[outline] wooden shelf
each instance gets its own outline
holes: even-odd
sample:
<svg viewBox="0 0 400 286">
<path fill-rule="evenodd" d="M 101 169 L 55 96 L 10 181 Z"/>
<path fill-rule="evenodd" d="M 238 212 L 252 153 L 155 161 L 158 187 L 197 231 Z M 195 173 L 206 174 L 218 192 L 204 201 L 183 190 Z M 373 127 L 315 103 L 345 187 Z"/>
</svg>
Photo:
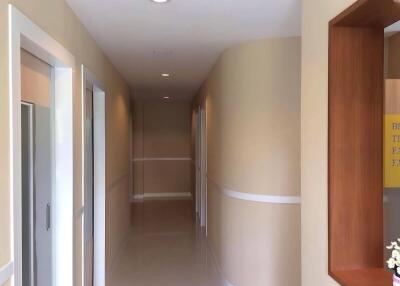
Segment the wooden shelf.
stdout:
<svg viewBox="0 0 400 286">
<path fill-rule="evenodd" d="M 351 270 L 347 271 L 333 271 L 331 274 L 341 285 L 346 286 L 392 286 L 393 284 L 392 278 L 392 274 L 384 269 L 375 268 L 373 269 Z"/>
<path fill-rule="evenodd" d="M 329 110 L 328 164 L 329 222 L 329 274 L 343 286 L 392 286 L 392 274 L 381 267 L 384 261 L 383 222 L 383 142 L 384 92 L 383 88 L 384 84 L 384 27 L 400 20 L 400 5 L 391 0 L 359 0 L 330 22 L 329 43 L 329 96 L 328 100 Z"/>
</svg>

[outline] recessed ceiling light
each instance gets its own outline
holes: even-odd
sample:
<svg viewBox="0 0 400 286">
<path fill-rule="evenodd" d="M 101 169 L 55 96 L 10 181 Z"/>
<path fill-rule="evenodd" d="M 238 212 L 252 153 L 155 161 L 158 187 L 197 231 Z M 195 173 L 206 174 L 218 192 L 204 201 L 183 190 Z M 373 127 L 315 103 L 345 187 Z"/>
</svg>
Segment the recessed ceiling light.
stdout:
<svg viewBox="0 0 400 286">
<path fill-rule="evenodd" d="M 161 76 L 164 77 L 170 77 L 170 74 L 168 73 L 162 73 Z"/>
<path fill-rule="evenodd" d="M 164 96 L 163 99 L 164 99 L 168 100 L 172 98 L 169 96 Z"/>
<path fill-rule="evenodd" d="M 150 0 L 153 2 L 159 4 L 163 4 L 168 2 L 171 0 Z"/>
</svg>

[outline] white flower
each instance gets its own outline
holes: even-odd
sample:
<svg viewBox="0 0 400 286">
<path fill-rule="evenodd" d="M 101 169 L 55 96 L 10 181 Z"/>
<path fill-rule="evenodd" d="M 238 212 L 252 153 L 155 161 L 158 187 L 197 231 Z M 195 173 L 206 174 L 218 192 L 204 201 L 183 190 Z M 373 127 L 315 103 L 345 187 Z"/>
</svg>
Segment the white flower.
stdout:
<svg viewBox="0 0 400 286">
<path fill-rule="evenodd" d="M 396 250 L 393 250 L 392 253 L 392 258 L 397 259 L 395 260 L 400 260 L 400 251 Z"/>
<path fill-rule="evenodd" d="M 394 269 L 396 266 L 396 260 L 394 258 L 390 258 L 387 262 L 389 270 L 390 269 Z"/>
<path fill-rule="evenodd" d="M 394 249 L 400 250 L 400 248 L 397 242 L 392 242 L 391 245 L 386 247 L 386 248 L 391 250 Z M 400 243 L 400 238 L 399 241 Z"/>
</svg>

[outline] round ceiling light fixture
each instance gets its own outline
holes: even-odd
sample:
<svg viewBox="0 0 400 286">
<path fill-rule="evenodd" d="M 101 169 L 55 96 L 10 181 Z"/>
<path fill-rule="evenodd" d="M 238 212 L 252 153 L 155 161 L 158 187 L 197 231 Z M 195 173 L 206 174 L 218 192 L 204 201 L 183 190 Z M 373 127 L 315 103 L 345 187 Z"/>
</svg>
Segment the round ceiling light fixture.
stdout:
<svg viewBox="0 0 400 286">
<path fill-rule="evenodd" d="M 152 1 L 154 3 L 160 4 L 164 4 L 170 2 L 170 0 L 149 0 Z"/>
</svg>

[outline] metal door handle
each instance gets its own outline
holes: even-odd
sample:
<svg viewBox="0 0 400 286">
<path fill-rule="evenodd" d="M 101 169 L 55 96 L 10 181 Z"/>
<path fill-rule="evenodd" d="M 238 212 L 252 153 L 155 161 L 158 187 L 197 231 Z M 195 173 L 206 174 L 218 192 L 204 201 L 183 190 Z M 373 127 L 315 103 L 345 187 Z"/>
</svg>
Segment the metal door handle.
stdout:
<svg viewBox="0 0 400 286">
<path fill-rule="evenodd" d="M 47 231 L 50 230 L 51 226 L 51 205 L 49 204 L 47 204 L 46 209 L 46 229 Z"/>
</svg>

